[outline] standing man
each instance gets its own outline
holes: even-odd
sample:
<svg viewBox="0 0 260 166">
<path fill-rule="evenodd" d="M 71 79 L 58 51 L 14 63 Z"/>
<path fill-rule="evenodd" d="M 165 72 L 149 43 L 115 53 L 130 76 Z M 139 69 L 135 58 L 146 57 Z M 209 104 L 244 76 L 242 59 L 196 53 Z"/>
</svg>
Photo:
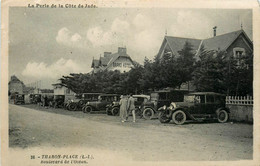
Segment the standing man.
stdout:
<svg viewBox="0 0 260 166">
<path fill-rule="evenodd" d="M 120 115 L 122 122 L 125 122 L 126 121 L 127 113 L 127 106 L 128 102 L 126 96 L 121 95 L 120 98 L 121 98 L 119 103 L 120 107 Z"/>
<path fill-rule="evenodd" d="M 135 102 L 134 104 L 135 101 L 131 93 L 130 96 L 128 100 L 128 109 L 129 113 L 132 112 L 133 120 L 134 123 L 136 119 L 135 116 Z"/>
</svg>

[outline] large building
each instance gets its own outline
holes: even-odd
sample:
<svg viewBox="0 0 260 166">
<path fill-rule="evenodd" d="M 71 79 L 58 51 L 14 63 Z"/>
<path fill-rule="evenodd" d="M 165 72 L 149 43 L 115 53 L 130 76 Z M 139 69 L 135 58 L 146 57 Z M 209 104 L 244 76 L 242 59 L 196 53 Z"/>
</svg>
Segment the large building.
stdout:
<svg viewBox="0 0 260 166">
<path fill-rule="evenodd" d="M 25 86 L 23 82 L 18 79 L 14 74 L 12 77 L 11 75 L 11 79 L 8 84 L 9 93 L 14 94 L 12 93 L 16 93 L 23 94 L 24 92 Z"/>
<path fill-rule="evenodd" d="M 233 57 L 238 59 L 239 63 L 239 59 L 246 55 L 252 55 L 253 53 L 253 43 L 242 29 L 237 31 L 232 32 L 216 36 L 216 27 L 214 27 L 213 36 L 213 37 L 206 39 L 197 39 L 185 38 L 169 36 L 165 36 L 164 39 L 157 56 L 161 59 L 164 54 L 172 54 L 178 56 L 178 51 L 180 51 L 183 47 L 185 43 L 185 42 L 189 42 L 193 47 L 193 50 L 195 54 L 195 57 L 198 58 L 199 52 L 199 51 L 202 46 L 203 45 L 206 50 L 211 51 L 225 51 L 227 57 L 233 56 Z"/>
<path fill-rule="evenodd" d="M 253 44 L 252 42 L 246 34 L 243 29 L 236 31 L 216 36 L 216 27 L 214 27 L 213 36 L 213 37 L 206 39 L 195 39 L 178 37 L 170 36 L 165 36 L 163 40 L 162 44 L 157 55 L 160 60 L 165 54 L 169 54 L 174 55 L 178 57 L 179 53 L 178 52 L 182 50 L 186 42 L 190 43 L 193 47 L 193 52 L 195 55 L 195 57 L 198 61 L 199 57 L 200 49 L 203 45 L 205 50 L 210 51 L 216 52 L 223 51 L 225 52 L 226 58 L 233 56 L 237 61 L 238 66 L 240 65 L 242 60 L 244 56 L 253 56 Z M 188 82 L 181 85 L 180 89 L 192 91 L 196 89 L 195 88 L 191 82 Z"/>
<path fill-rule="evenodd" d="M 134 65 L 134 63 L 130 56 L 127 53 L 127 49 L 125 48 L 119 47 L 117 53 L 105 52 L 104 51 L 104 56 L 97 60 L 93 58 L 92 64 L 91 67 L 93 68 L 93 72 L 95 73 L 99 71 L 109 70 L 113 71 L 117 70 L 121 72 L 128 72 Z"/>
</svg>

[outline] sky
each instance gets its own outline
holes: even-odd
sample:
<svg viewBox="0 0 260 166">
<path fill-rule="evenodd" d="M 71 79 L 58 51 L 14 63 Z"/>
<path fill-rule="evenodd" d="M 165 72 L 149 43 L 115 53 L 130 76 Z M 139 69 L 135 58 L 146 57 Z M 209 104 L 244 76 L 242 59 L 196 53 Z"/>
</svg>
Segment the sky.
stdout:
<svg viewBox="0 0 260 166">
<path fill-rule="evenodd" d="M 51 84 L 56 83 L 59 78 L 70 73 L 86 73 L 91 71 L 91 63 L 93 58 L 98 59 L 106 51 L 114 53 L 117 52 L 118 47 L 126 47 L 128 53 L 132 59 L 142 64 L 145 57 L 153 59 L 158 52 L 166 32 L 168 36 L 182 37 L 202 39 L 213 37 L 213 27 L 217 25 L 217 35 L 227 33 L 241 29 L 241 22 L 248 37 L 252 40 L 252 10 L 208 9 L 183 9 L 161 8 L 127 8 L 65 9 L 37 8 L 32 9 L 24 7 L 11 7 L 9 13 L 9 76 L 15 75 L 26 84 L 33 83 L 37 81 L 41 81 L 41 88 L 52 88 Z"/>
</svg>

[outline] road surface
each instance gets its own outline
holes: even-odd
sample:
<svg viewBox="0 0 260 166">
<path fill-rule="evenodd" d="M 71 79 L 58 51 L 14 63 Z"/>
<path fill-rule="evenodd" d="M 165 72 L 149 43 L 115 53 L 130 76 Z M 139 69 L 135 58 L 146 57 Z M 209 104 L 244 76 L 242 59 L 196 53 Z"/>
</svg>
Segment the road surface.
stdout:
<svg viewBox="0 0 260 166">
<path fill-rule="evenodd" d="M 36 108 L 39 106 L 18 106 L 9 104 L 9 146 L 12 148 L 49 147 L 65 147 L 74 146 L 84 148 L 93 148 L 115 152 L 119 152 L 128 156 L 137 161 L 177 161 L 182 160 L 189 161 L 194 160 L 198 161 L 211 160 L 242 160 L 252 159 L 253 151 L 253 126 L 248 124 L 230 123 L 221 124 L 216 122 L 204 123 L 197 123 L 191 122 L 184 125 L 176 125 L 172 123 L 166 124 L 162 124 L 157 120 L 150 120 L 138 119 L 136 123 L 128 122 L 122 123 L 119 117 L 109 116 L 102 114 L 85 114 L 79 111 L 75 112 L 70 112 L 66 110 L 58 109 L 52 109 Z"/>
</svg>

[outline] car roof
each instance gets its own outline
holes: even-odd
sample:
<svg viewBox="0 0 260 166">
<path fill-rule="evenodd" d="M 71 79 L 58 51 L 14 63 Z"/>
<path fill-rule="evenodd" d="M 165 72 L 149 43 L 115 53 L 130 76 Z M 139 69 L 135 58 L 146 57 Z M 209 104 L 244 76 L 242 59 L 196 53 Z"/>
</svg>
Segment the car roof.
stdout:
<svg viewBox="0 0 260 166">
<path fill-rule="evenodd" d="M 121 96 L 118 94 L 102 94 L 99 96 Z"/>
<path fill-rule="evenodd" d="M 136 97 L 148 98 L 149 100 L 150 96 L 148 95 L 133 95 L 133 97 L 135 97 L 138 98 Z"/>
<path fill-rule="evenodd" d="M 219 93 L 213 92 L 195 92 L 187 94 L 190 95 L 216 95 L 225 96 L 227 95 Z"/>
</svg>

